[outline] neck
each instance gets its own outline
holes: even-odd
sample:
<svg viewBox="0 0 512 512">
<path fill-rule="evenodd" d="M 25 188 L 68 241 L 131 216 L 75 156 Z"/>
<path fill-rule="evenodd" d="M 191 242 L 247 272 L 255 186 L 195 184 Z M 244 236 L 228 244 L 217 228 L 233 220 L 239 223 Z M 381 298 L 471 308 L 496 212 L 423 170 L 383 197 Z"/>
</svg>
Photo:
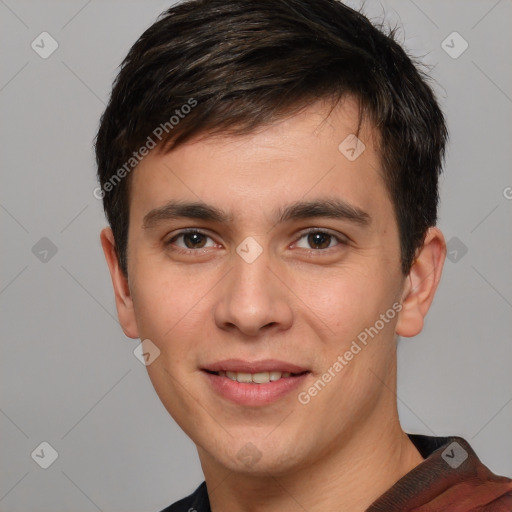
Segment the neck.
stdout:
<svg viewBox="0 0 512 512">
<path fill-rule="evenodd" d="M 202 452 L 200 454 L 208 490 L 212 512 L 221 512 L 228 510 L 235 512 L 293 512 L 300 510 L 315 512 L 334 510 L 341 512 L 362 512 L 397 481 L 424 460 L 408 437 L 402 430 L 397 417 L 391 429 L 389 423 L 367 422 L 365 426 L 359 425 L 349 437 L 344 431 L 344 440 L 335 440 L 338 447 L 328 446 L 322 455 L 313 462 L 290 473 L 275 475 L 270 473 L 257 475 L 224 470 Z"/>
</svg>

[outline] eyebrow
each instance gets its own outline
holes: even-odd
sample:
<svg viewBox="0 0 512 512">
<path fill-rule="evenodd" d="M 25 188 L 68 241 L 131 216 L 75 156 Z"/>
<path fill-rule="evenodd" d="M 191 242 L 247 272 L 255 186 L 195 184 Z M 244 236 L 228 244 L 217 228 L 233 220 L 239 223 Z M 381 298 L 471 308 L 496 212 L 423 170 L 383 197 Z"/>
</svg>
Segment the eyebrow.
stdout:
<svg viewBox="0 0 512 512">
<path fill-rule="evenodd" d="M 293 203 L 277 210 L 277 223 L 283 223 L 288 221 L 306 219 L 316 217 L 322 217 L 348 221 L 361 226 L 368 226 L 372 222 L 369 214 L 357 207 L 345 201 L 338 199 L 323 199 L 325 200 L 301 201 Z M 201 202 L 190 202 L 170 201 L 163 206 L 153 209 L 144 216 L 142 225 L 143 229 L 153 228 L 163 221 L 184 218 L 201 220 L 227 224 L 233 221 L 233 215 L 211 205 Z"/>
</svg>

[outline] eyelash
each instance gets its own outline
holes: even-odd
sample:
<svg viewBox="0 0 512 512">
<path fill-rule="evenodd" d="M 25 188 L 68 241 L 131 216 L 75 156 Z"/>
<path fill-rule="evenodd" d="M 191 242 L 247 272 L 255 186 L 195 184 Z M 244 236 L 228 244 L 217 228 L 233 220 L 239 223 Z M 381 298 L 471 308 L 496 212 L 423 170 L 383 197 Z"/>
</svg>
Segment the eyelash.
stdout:
<svg viewBox="0 0 512 512">
<path fill-rule="evenodd" d="M 335 235 L 328 230 L 319 228 L 313 228 L 300 233 L 296 243 L 309 235 L 319 233 L 326 234 L 334 239 L 339 243 L 336 245 L 348 245 L 348 239 Z M 197 229 L 192 228 L 183 230 L 176 234 L 170 239 L 165 242 L 165 246 L 171 246 L 179 238 L 188 234 L 197 234 L 214 240 L 211 236 Z M 190 249 L 186 249 L 179 247 L 173 247 L 173 250 L 180 253 L 187 254 L 197 252 L 206 248 Z M 337 246 L 329 247 L 325 249 L 303 249 L 311 253 L 318 253 L 325 252 Z"/>
</svg>

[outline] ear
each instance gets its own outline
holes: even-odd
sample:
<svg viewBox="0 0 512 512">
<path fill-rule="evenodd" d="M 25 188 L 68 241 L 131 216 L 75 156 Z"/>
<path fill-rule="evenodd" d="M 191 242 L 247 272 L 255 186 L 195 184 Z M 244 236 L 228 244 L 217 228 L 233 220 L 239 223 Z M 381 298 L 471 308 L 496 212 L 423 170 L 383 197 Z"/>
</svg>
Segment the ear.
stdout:
<svg viewBox="0 0 512 512">
<path fill-rule="evenodd" d="M 138 330 L 135 318 L 134 309 L 129 287 L 128 279 L 120 268 L 113 233 L 111 228 L 104 228 L 101 232 L 100 237 L 103 250 L 109 269 L 114 290 L 117 311 L 120 324 L 126 336 L 130 338 L 139 338 Z"/>
<path fill-rule="evenodd" d="M 446 243 L 442 233 L 437 227 L 431 227 L 427 232 L 423 245 L 417 252 L 416 258 L 406 279 L 402 297 L 402 306 L 396 326 L 396 333 L 403 337 L 412 337 L 420 333 L 423 327 L 425 317 L 431 305 L 440 280 L 446 255 Z"/>
</svg>

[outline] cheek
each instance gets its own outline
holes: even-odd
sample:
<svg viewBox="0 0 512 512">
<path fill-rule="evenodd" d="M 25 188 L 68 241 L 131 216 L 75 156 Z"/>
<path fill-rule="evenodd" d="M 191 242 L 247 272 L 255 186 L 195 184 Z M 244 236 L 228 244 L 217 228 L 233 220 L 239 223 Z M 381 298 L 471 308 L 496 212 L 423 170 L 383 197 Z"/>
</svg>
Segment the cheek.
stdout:
<svg viewBox="0 0 512 512">
<path fill-rule="evenodd" d="M 321 269 L 316 271 L 314 269 L 294 275 L 290 282 L 290 287 L 300 300 L 296 302 L 301 310 L 314 321 L 326 336 L 336 344 L 344 343 L 350 340 L 366 327 L 373 324 L 387 308 L 389 299 L 385 296 L 388 292 L 379 285 L 374 277 L 375 273 L 369 271 L 369 267 L 362 269 L 354 265 L 347 265 L 342 268 L 334 270 Z"/>
<path fill-rule="evenodd" d="M 304 303 L 301 307 L 304 317 L 322 341 L 320 365 L 321 369 L 335 374 L 332 389 L 343 390 L 351 395 L 361 396 L 372 391 L 379 382 L 369 370 L 373 370 L 378 375 L 385 375 L 393 360 L 395 349 L 395 327 L 398 316 L 393 289 L 390 282 L 385 281 L 379 282 L 371 272 L 362 272 L 355 268 L 346 268 L 323 279 L 319 276 L 303 278 L 300 296 L 304 298 Z M 336 362 L 340 363 L 340 357 L 342 366 L 333 367 Z M 318 347 L 311 347 L 316 351 Z"/>
<path fill-rule="evenodd" d="M 173 340 L 180 339 L 185 343 L 187 338 L 193 333 L 197 333 L 197 323 L 201 316 L 205 314 L 206 302 L 203 300 L 209 288 L 206 279 L 192 278 L 176 270 L 172 272 L 164 267 L 148 266 L 135 268 L 134 277 L 135 285 L 132 292 L 132 298 L 140 336 L 151 339 L 162 350 L 167 350 L 172 343 L 176 351 L 180 349 Z"/>
</svg>

